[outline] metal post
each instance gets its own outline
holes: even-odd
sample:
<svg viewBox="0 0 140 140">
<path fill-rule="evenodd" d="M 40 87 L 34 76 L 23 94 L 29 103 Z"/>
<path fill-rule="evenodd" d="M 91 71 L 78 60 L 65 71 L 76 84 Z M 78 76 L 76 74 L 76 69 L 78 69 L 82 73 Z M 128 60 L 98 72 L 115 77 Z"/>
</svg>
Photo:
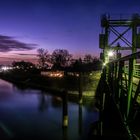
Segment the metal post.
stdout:
<svg viewBox="0 0 140 140">
<path fill-rule="evenodd" d="M 63 140 L 68 140 L 68 128 L 67 127 L 63 127 Z"/>
<path fill-rule="evenodd" d="M 68 127 L 68 104 L 67 106 L 68 102 L 67 104 L 68 100 L 68 96 L 67 93 L 68 95 L 67 91 L 64 91 L 63 96 L 63 118 L 62 122 L 63 120 L 62 125 L 64 127 Z"/>
<path fill-rule="evenodd" d="M 110 27 L 106 26 L 105 29 L 105 42 L 104 55 L 104 62 L 106 65 L 109 61 L 108 52 L 109 48 L 108 43 L 108 35 L 109 33 L 108 28 Z M 106 78 L 108 82 L 108 80 L 109 68 L 107 64 L 106 66 Z"/>
<path fill-rule="evenodd" d="M 82 86 L 83 78 L 82 72 L 79 72 L 79 104 L 82 104 L 83 101 L 82 96 L 82 88 L 83 84 Z"/>
<path fill-rule="evenodd" d="M 126 113 L 127 118 L 128 118 L 130 110 L 131 102 L 132 95 L 133 85 L 133 74 L 134 68 L 133 70 L 134 65 L 134 61 L 132 57 L 129 61 L 129 70 L 128 81 L 128 85 L 127 98 L 127 115 Z"/>
<path fill-rule="evenodd" d="M 118 64 L 119 63 L 115 62 L 114 69 L 114 88 L 117 89 L 118 89 Z M 115 98 L 118 93 L 115 89 L 114 91 L 114 96 Z"/>
<path fill-rule="evenodd" d="M 127 97 L 128 95 L 127 104 L 127 115 L 126 113 L 127 117 L 128 118 L 130 110 L 131 104 L 132 93 L 133 87 L 133 75 L 136 61 L 133 57 L 129 60 L 129 70 L 128 85 L 128 93 Z M 132 35 L 132 53 L 135 53 L 137 49 L 136 48 L 136 39 L 137 27 L 135 22 L 137 21 L 133 20 Z"/>
<path fill-rule="evenodd" d="M 121 92 L 122 88 L 121 90 L 122 86 L 122 76 L 124 63 L 125 62 L 121 61 L 119 63 L 118 76 L 118 82 L 117 87 L 118 85 L 118 89 L 117 93 L 118 91 L 117 102 L 120 101 Z"/>
</svg>

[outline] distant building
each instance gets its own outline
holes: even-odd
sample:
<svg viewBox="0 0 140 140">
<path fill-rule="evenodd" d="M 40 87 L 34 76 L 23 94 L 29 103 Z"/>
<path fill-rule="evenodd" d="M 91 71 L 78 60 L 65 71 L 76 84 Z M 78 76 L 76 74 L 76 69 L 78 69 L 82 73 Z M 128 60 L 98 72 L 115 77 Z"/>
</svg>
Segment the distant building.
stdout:
<svg viewBox="0 0 140 140">
<path fill-rule="evenodd" d="M 64 76 L 64 71 L 41 71 L 41 75 L 43 76 L 50 77 L 59 77 L 60 78 Z"/>
</svg>

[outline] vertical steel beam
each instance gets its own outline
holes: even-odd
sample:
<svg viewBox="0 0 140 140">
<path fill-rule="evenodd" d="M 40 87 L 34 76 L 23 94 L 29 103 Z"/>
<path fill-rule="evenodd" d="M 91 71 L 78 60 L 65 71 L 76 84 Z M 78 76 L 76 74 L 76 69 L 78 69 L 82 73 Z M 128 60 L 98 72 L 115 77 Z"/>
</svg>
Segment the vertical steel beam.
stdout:
<svg viewBox="0 0 140 140">
<path fill-rule="evenodd" d="M 120 61 L 119 63 L 118 74 L 118 85 L 117 83 L 118 87 L 117 89 L 119 90 L 117 91 L 118 93 L 117 101 L 120 101 L 121 92 L 122 88 L 122 79 L 123 73 L 124 61 Z"/>
<path fill-rule="evenodd" d="M 128 87 L 127 98 L 128 96 L 127 101 L 127 114 L 126 114 L 128 119 L 130 111 L 131 106 L 131 102 L 132 98 L 131 100 L 132 96 L 133 84 L 133 78 L 134 70 L 136 62 L 136 60 L 132 57 L 129 61 L 129 70 L 128 83 Z M 132 28 L 132 53 L 135 53 L 137 49 L 136 48 L 136 41 L 137 27 L 135 21 L 133 21 Z"/>
<path fill-rule="evenodd" d="M 127 98 L 127 112 L 126 117 L 128 118 L 130 112 L 131 102 L 132 95 L 133 85 L 133 79 L 134 65 L 134 60 L 132 57 L 129 61 L 129 70 L 128 81 L 128 85 Z"/>
</svg>

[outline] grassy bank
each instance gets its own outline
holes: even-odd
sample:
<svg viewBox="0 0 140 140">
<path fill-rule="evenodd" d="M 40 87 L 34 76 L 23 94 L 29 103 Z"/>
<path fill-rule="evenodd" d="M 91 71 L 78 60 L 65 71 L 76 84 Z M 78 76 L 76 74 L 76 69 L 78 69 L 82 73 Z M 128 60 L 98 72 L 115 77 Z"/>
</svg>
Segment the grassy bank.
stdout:
<svg viewBox="0 0 140 140">
<path fill-rule="evenodd" d="M 67 91 L 69 96 L 78 96 L 79 86 L 79 77 L 73 76 L 65 76 L 61 78 L 47 77 L 42 76 L 39 74 L 35 74 L 22 71 L 11 71 L 7 72 L 4 72 L 0 73 L 0 78 L 8 81 L 13 83 L 17 85 L 17 87 L 24 89 L 29 88 L 39 89 L 51 92 L 53 94 L 61 96 L 64 91 Z M 98 82 L 100 78 L 100 72 L 98 71 L 93 71 L 92 73 L 88 74 L 83 74 L 82 77 L 82 86 L 83 96 L 90 97 L 94 96 Z"/>
</svg>

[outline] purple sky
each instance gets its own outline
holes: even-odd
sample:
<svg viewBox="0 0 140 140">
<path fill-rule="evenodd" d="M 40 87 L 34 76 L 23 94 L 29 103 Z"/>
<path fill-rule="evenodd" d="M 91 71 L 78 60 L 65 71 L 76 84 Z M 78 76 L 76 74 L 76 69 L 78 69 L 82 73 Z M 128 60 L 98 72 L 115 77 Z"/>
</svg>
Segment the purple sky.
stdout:
<svg viewBox="0 0 140 140">
<path fill-rule="evenodd" d="M 17 40 L 28 44 L 35 44 L 35 49 L 26 49 L 21 50 L 10 48 L 9 51 L 6 47 L 4 51 L 0 49 L 1 53 L 0 52 L 1 57 L 0 62 L 6 61 L 10 61 L 12 59 L 3 59 L 3 57 L 15 58 L 15 60 L 19 58 L 25 58 L 27 59 L 31 57 L 33 58 L 33 55 L 27 56 L 29 55 L 20 55 L 23 54 L 35 54 L 37 48 L 43 48 L 47 49 L 50 53 L 56 49 L 67 49 L 72 54 L 77 56 L 89 53 L 97 57 L 101 51 L 98 45 L 98 36 L 101 31 L 100 22 L 100 16 L 105 13 L 116 14 L 124 13 L 125 14 L 140 13 L 140 0 L 0 0 L 0 36 L 6 36 L 10 37 L 14 40 Z"/>
</svg>

